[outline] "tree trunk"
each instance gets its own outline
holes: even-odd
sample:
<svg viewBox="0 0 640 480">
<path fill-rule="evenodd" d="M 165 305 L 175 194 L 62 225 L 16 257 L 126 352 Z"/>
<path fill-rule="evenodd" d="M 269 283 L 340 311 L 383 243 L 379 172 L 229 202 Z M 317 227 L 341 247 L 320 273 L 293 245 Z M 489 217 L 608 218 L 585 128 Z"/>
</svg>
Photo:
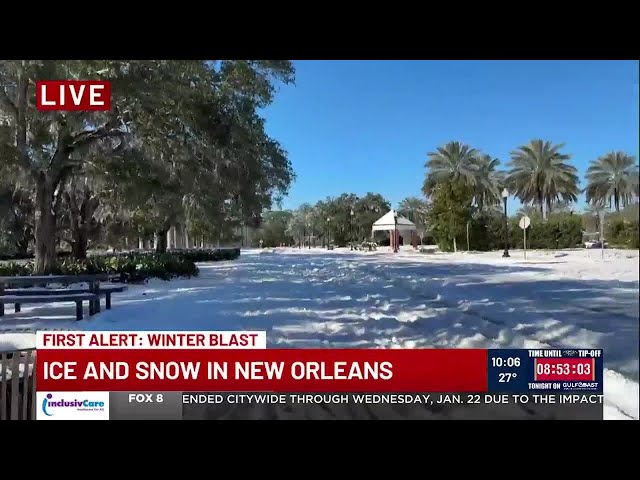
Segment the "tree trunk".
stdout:
<svg viewBox="0 0 640 480">
<path fill-rule="evenodd" d="M 166 253 L 167 249 L 167 230 L 161 230 L 156 232 L 155 237 L 155 249 L 156 253 Z"/>
<path fill-rule="evenodd" d="M 48 273 L 53 266 L 56 256 L 55 245 L 56 241 L 55 234 L 55 219 L 53 211 L 54 194 L 51 182 L 44 172 L 41 172 L 38 178 L 36 188 L 35 223 L 35 260 L 34 273 L 40 275 Z"/>
<path fill-rule="evenodd" d="M 75 259 L 86 259 L 88 243 L 94 213 L 99 204 L 98 200 L 94 198 L 89 190 L 85 189 L 81 194 L 79 208 L 77 203 L 79 192 L 73 187 L 70 192 L 66 195 L 67 201 L 67 205 L 70 210 L 71 216 L 70 224 L 72 237 L 72 252 Z"/>
<path fill-rule="evenodd" d="M 619 212 L 620 202 L 619 196 L 617 188 L 615 188 L 614 191 L 614 198 L 615 208 L 616 212 Z"/>
<path fill-rule="evenodd" d="M 15 241 L 15 245 L 16 253 L 17 253 L 22 257 L 26 257 L 28 252 L 29 241 L 28 237 L 25 236 Z"/>
<path fill-rule="evenodd" d="M 552 210 L 552 205 L 551 200 L 549 197 L 546 201 L 546 206 L 547 206 L 546 210 L 546 214 L 545 218 L 546 218 L 550 215 Z"/>
<path fill-rule="evenodd" d="M 454 236 L 453 241 L 454 254 L 455 253 L 457 253 L 457 246 L 456 239 Z"/>
<path fill-rule="evenodd" d="M 538 203 L 540 210 L 540 214 L 542 215 L 543 219 L 546 219 L 545 211 L 544 206 L 544 202 L 542 194 L 539 190 L 537 194 Z"/>
<path fill-rule="evenodd" d="M 72 235 L 73 233 L 72 253 L 74 258 L 79 259 L 86 259 L 87 254 L 88 238 L 88 231 L 85 225 L 83 225 L 73 230 Z"/>
</svg>

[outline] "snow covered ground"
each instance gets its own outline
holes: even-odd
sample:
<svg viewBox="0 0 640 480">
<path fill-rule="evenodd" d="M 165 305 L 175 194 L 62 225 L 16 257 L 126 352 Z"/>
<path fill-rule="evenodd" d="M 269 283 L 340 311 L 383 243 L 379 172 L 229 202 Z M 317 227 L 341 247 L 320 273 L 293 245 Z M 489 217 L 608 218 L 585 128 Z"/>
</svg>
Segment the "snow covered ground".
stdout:
<svg viewBox="0 0 640 480">
<path fill-rule="evenodd" d="M 36 329 L 133 330 L 227 330 L 240 329 L 267 330 L 269 347 L 357 347 L 392 348 L 436 347 L 519 348 L 570 347 L 604 348 L 605 355 L 605 417 L 612 419 L 639 418 L 638 395 L 639 347 L 638 251 L 605 250 L 603 259 L 599 250 L 529 251 L 525 261 L 523 251 L 512 251 L 510 258 L 501 258 L 502 252 L 444 254 L 415 252 L 409 247 L 394 255 L 386 247 L 374 252 L 352 252 L 345 248 L 336 250 L 282 248 L 244 251 L 238 261 L 201 264 L 199 278 L 167 282 L 154 280 L 113 296 L 113 309 L 76 323 L 73 305 L 25 305 L 18 315 L 7 305 L 7 315 L 0 319 L 0 349 L 33 347 Z"/>
</svg>

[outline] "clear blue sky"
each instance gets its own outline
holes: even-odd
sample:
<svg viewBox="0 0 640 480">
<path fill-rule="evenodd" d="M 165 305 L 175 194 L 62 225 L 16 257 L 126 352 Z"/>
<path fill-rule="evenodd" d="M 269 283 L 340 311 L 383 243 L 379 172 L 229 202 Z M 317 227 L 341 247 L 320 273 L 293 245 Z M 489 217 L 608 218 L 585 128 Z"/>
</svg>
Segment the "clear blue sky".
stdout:
<svg viewBox="0 0 640 480">
<path fill-rule="evenodd" d="M 297 178 L 282 208 L 294 208 L 304 202 L 313 202 L 348 191 L 360 195 L 369 191 L 381 193 L 394 205 L 408 195 L 420 196 L 428 152 L 450 140 L 460 140 L 499 158 L 504 168 L 512 150 L 534 138 L 566 143 L 565 152 L 569 153 L 583 180 L 589 161 L 611 150 L 623 150 L 638 157 L 639 143 L 638 61 L 296 61 L 296 86 L 281 86 L 273 104 L 265 112 L 268 132 L 282 143 L 289 153 Z"/>
</svg>

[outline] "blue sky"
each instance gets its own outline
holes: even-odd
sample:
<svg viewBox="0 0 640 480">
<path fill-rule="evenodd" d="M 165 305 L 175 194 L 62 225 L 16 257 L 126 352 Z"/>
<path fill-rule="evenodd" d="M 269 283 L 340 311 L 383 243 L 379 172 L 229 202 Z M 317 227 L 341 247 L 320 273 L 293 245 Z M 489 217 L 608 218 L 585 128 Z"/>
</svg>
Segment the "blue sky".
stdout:
<svg viewBox="0 0 640 480">
<path fill-rule="evenodd" d="M 512 150 L 534 138 L 566 143 L 565 152 L 569 153 L 583 180 L 589 161 L 611 150 L 623 150 L 638 157 L 639 131 L 638 61 L 560 61 L 296 61 L 296 86 L 281 86 L 273 103 L 264 113 L 269 134 L 278 139 L 289 153 L 297 178 L 282 208 L 294 208 L 304 202 L 314 203 L 318 200 L 348 192 L 362 195 L 369 191 L 381 193 L 395 205 L 406 196 L 420 195 L 428 152 L 451 140 L 460 140 L 499 158 L 505 168 Z"/>
</svg>

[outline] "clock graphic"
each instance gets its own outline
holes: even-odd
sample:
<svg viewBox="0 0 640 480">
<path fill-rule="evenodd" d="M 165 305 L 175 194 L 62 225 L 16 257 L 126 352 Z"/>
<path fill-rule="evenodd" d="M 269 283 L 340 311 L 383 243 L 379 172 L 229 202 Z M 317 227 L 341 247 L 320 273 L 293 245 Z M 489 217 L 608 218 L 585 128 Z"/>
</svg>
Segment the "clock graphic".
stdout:
<svg viewBox="0 0 640 480">
<path fill-rule="evenodd" d="M 596 375 L 596 366 L 594 358 L 568 358 L 536 358 L 534 364 L 534 380 L 538 382 L 551 381 L 577 382 L 582 381 L 591 382 L 595 381 Z"/>
</svg>

